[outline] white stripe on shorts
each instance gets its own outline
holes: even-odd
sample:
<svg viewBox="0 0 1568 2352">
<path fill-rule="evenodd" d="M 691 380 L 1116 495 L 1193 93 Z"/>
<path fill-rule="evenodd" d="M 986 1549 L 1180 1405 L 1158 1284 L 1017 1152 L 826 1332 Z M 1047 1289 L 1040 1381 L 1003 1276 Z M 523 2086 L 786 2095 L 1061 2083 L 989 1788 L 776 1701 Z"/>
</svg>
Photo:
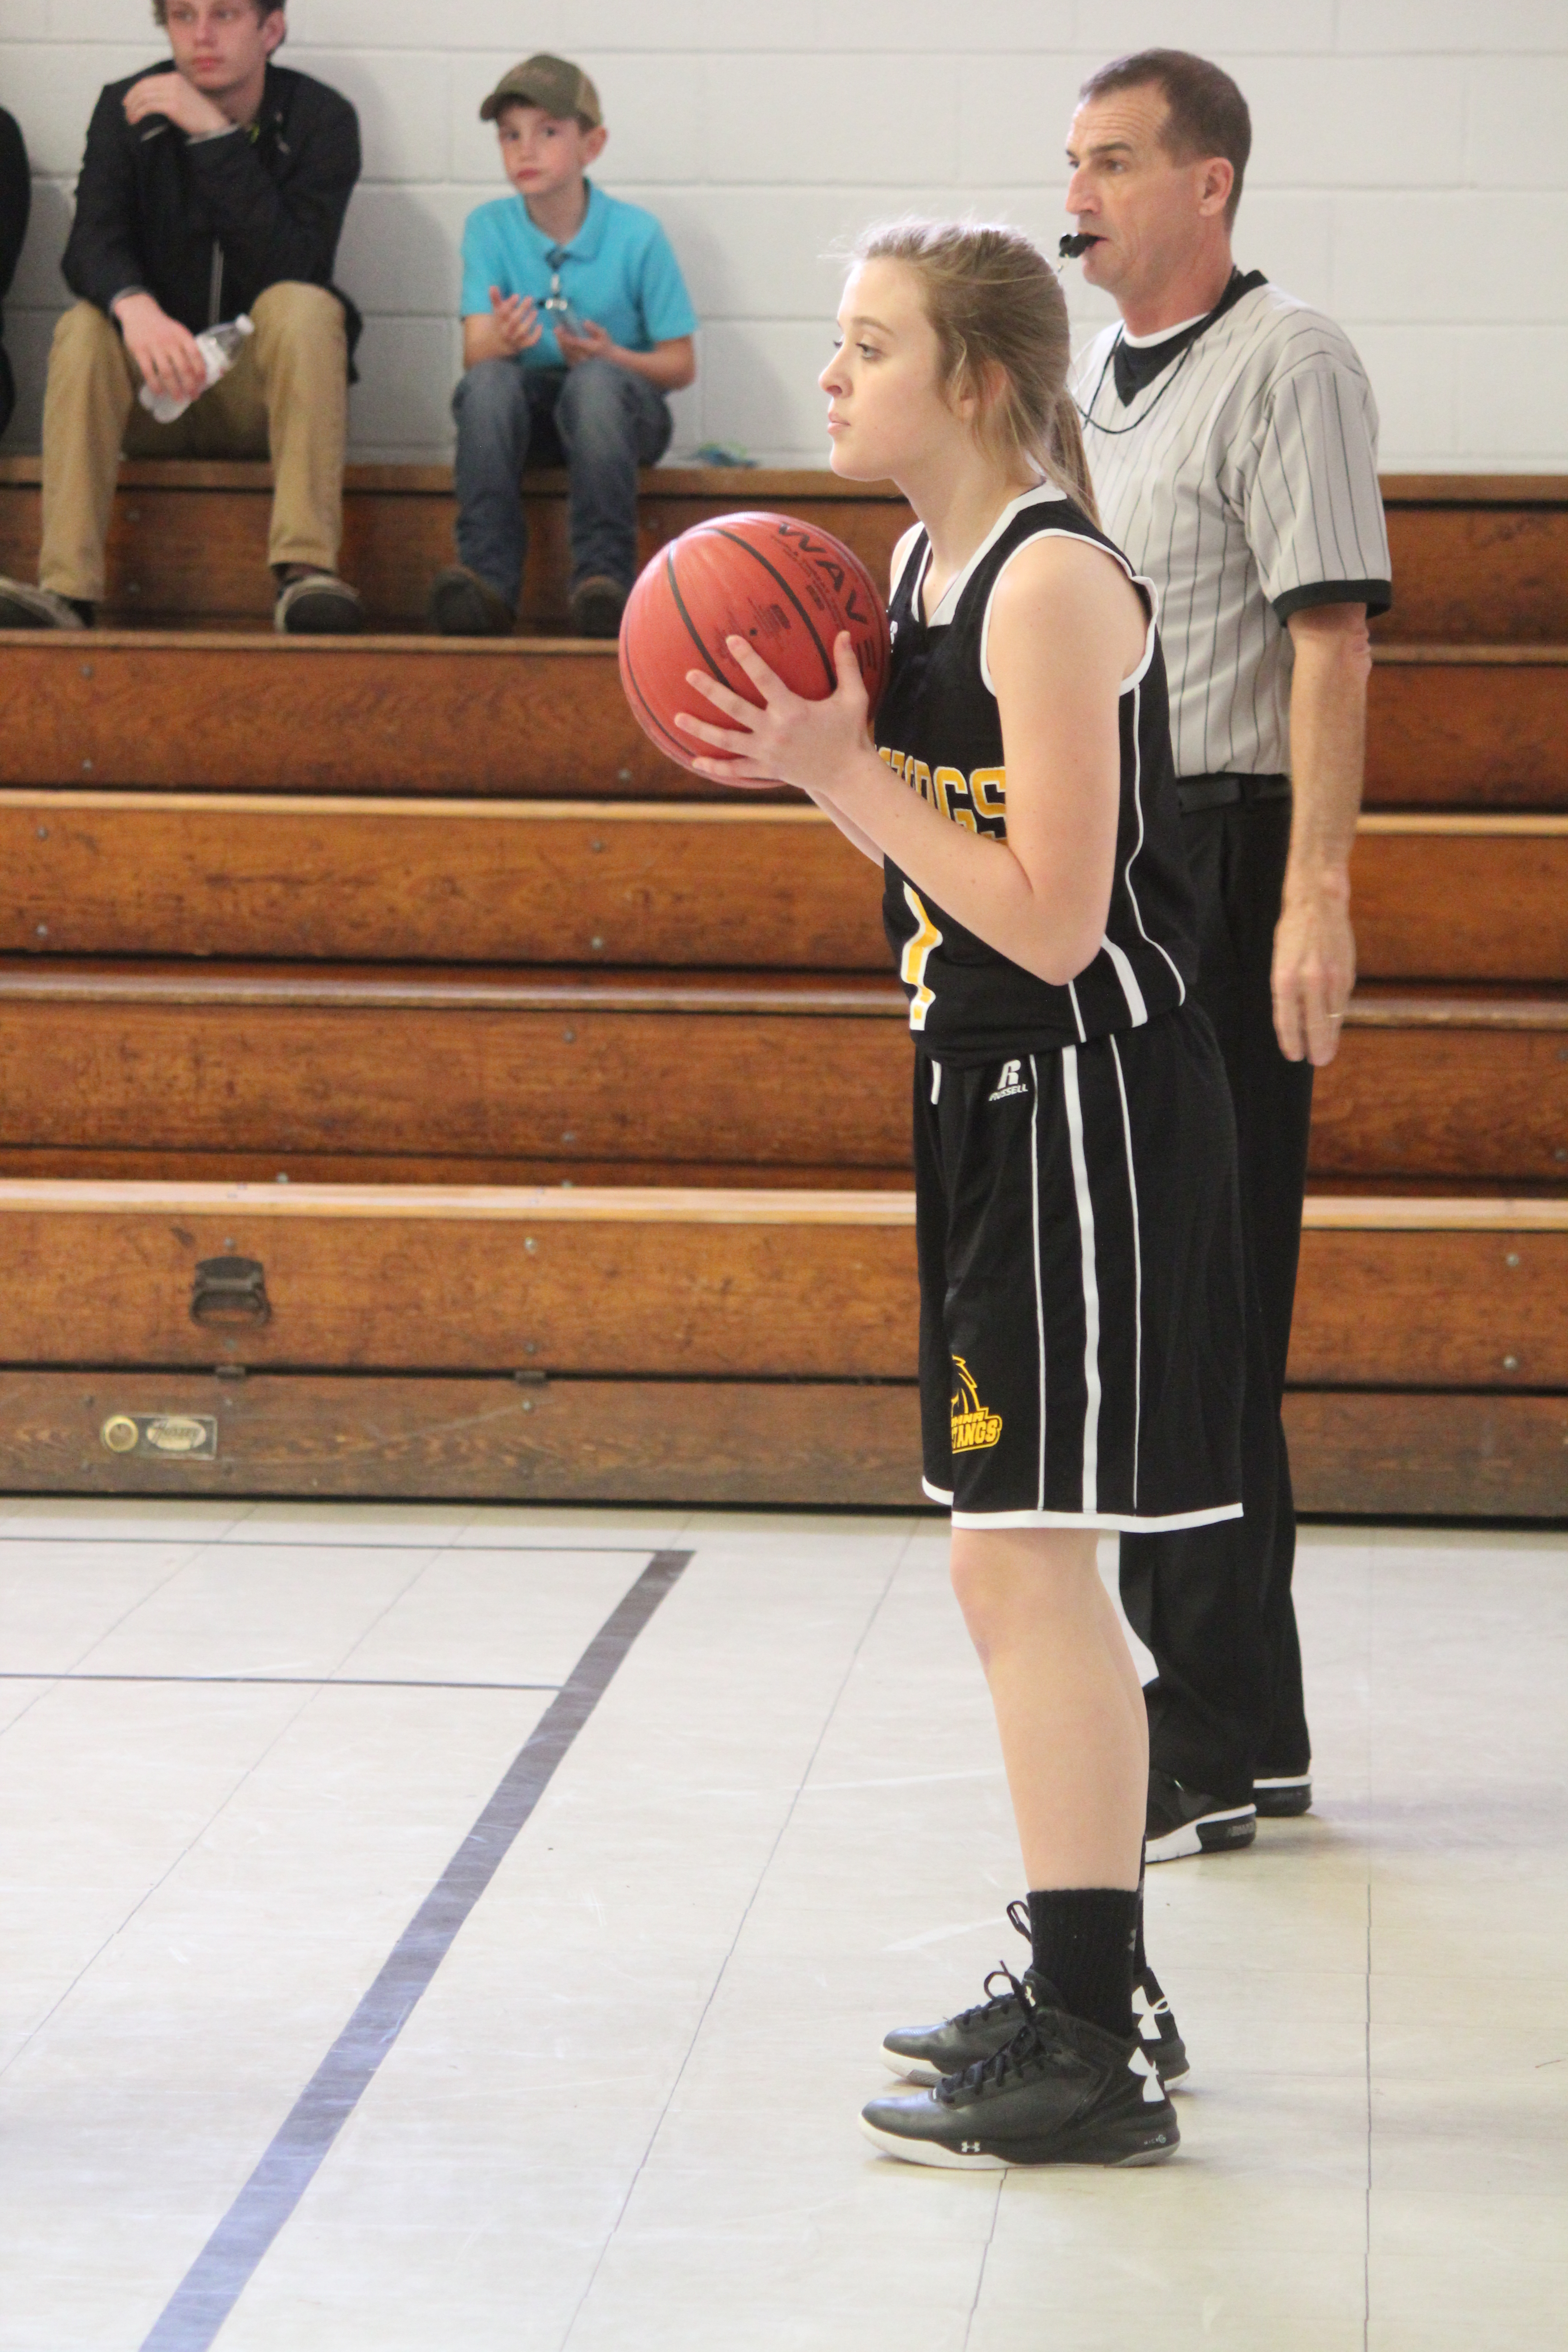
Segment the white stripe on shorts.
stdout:
<svg viewBox="0 0 1568 2352">
<path fill-rule="evenodd" d="M 1207 1509 L 1161 1516 L 1142 1516 L 1130 1513 L 1031 1511 L 984 1513 L 952 1512 L 952 1525 L 958 1529 L 1093 1528 L 1108 1532 L 1148 1533 L 1182 1530 L 1241 1518 L 1245 1511 L 1240 1502 Z M 928 1485 L 925 1490 L 935 1501 L 945 1499 Z"/>
<path fill-rule="evenodd" d="M 1141 1429 L 1142 1318 L 1142 1258 L 1139 1204 L 1131 1132 L 1130 1113 L 1121 1058 L 1114 1034 L 1110 1039 L 1117 1076 L 1121 1114 L 1131 1215 L 1134 1285 L 1134 1398 L 1132 1484 L 1131 1488 L 1134 1510 L 1137 1505 Z"/>
<path fill-rule="evenodd" d="M 1029 1056 L 1033 1094 L 1030 1134 L 1033 1265 L 1037 1313 L 1038 1370 L 1038 1508 L 1045 1508 L 1046 1483 L 1047 1387 L 1047 1360 L 1041 1254 L 1038 1154 L 1038 1123 L 1039 1096 L 1037 1059 Z"/>
<path fill-rule="evenodd" d="M 1082 1512 L 1092 1515 L 1097 1509 L 1098 1430 L 1101 1396 L 1099 1362 L 1100 1315 L 1096 1265 L 1094 1213 L 1088 1176 L 1077 1048 L 1062 1048 L 1064 1092 L 1081 1241 L 1085 1322 L 1085 1366 L 1086 1397 L 1083 1442 Z"/>
</svg>

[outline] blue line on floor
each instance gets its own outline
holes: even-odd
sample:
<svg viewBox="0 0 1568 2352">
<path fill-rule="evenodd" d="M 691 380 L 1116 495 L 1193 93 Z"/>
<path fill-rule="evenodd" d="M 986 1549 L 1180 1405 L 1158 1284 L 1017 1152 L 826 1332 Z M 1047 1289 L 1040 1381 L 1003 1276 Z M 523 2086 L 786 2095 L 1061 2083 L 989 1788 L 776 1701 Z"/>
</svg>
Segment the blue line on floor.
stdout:
<svg viewBox="0 0 1568 2352">
<path fill-rule="evenodd" d="M 205 1685 L 349 1689 L 468 1690 L 493 1692 L 556 1692 L 564 1686 L 554 1683 L 493 1682 L 461 1680 L 300 1676 L 231 1674 L 185 1675 L 134 1673 L 99 1673 L 72 1670 L 0 1670 L 0 1681 L 10 1680 L 56 1683 L 65 1681 L 100 1684 Z"/>
<path fill-rule="evenodd" d="M 321 2166 L 626 1656 L 692 1557 L 688 1551 L 658 1550 L 594 1638 L 503 1778 L 436 1885 L 427 1895 L 252 2173 L 143 2341 L 141 2352 L 207 2352 L 264 2257 L 305 2194 Z"/>
</svg>

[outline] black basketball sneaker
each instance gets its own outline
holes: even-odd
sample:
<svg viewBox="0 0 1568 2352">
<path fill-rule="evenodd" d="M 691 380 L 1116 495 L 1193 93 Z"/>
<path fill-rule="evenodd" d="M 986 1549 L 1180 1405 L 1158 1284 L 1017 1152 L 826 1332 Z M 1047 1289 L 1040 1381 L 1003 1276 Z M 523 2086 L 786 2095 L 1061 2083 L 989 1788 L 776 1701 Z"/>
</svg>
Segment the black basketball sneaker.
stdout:
<svg viewBox="0 0 1568 2352">
<path fill-rule="evenodd" d="M 1275 1775 L 1253 1780 L 1253 1796 L 1258 1819 L 1292 1818 L 1311 1811 L 1312 1794 L 1310 1770 L 1300 1774 Z"/>
<path fill-rule="evenodd" d="M 985 1977 L 986 2000 L 928 2029 L 897 2029 L 886 2034 L 879 2053 L 891 2072 L 910 2082 L 930 2086 L 1005 2049 L 1026 2016 L 1015 1979 L 1002 1967 Z M 1142 2046 L 1164 2083 L 1175 2081 L 1189 2072 L 1187 2053 L 1168 2002 L 1152 1969 L 1146 1968 L 1134 1987 L 1133 2017 Z M 1008 1905 L 1008 1920 L 1027 1941 L 1031 1937 L 1026 1905 L 1016 1900 Z M 1032 1969 L 1026 1972 L 1024 1983 L 1044 1983 Z"/>
<path fill-rule="evenodd" d="M 1004 2049 L 924 2091 L 872 2100 L 862 2112 L 862 2128 L 880 2150 L 904 2160 L 948 2168 L 985 2169 L 1052 2163 L 1129 2167 L 1160 2162 L 1172 2154 L 1181 2139 L 1175 2112 L 1138 2036 L 1123 2039 L 1061 2011 L 1053 1987 L 1033 1976 L 1014 1985 L 1023 2021 Z"/>
<path fill-rule="evenodd" d="M 1240 1805 L 1222 1805 L 1213 1796 L 1188 1788 L 1160 1768 L 1151 1768 L 1145 1835 L 1146 1861 L 1152 1864 L 1191 1856 L 1235 1851 L 1251 1845 L 1256 1838 L 1258 1808 L 1251 1801 Z"/>
</svg>

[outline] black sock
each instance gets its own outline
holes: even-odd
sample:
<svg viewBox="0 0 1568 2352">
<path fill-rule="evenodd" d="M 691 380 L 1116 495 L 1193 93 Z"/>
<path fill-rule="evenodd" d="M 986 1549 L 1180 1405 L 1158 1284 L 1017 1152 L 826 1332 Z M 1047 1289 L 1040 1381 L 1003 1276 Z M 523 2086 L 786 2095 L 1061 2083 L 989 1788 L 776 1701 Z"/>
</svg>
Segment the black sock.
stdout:
<svg viewBox="0 0 1568 2352">
<path fill-rule="evenodd" d="M 1029 1892 L 1028 1898 L 1034 1969 L 1055 1987 L 1067 2011 L 1125 2039 L 1133 2032 L 1131 2003 L 1134 1947 L 1140 1905 L 1137 1893 L 1121 1890 L 1091 1888 Z"/>
<path fill-rule="evenodd" d="M 1145 1973 L 1148 1966 L 1144 1935 L 1144 1895 L 1146 1874 L 1146 1842 L 1141 1855 L 1140 1876 L 1137 1896 L 1138 1906 L 1133 1952 L 1133 1980 L 1135 1985 Z"/>
</svg>

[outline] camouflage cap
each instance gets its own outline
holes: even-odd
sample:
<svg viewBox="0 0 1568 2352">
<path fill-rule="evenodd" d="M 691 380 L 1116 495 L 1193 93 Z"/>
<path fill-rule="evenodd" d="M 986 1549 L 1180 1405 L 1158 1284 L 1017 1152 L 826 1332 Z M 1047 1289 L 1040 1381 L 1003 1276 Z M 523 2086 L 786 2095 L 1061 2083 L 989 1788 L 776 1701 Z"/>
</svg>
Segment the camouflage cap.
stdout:
<svg viewBox="0 0 1568 2352">
<path fill-rule="evenodd" d="M 493 121 L 508 102 L 538 106 L 555 119 L 580 118 L 592 128 L 601 127 L 603 119 L 598 94 L 591 79 L 575 64 L 543 52 L 510 69 L 482 103 L 479 111 L 481 121 Z"/>
</svg>

